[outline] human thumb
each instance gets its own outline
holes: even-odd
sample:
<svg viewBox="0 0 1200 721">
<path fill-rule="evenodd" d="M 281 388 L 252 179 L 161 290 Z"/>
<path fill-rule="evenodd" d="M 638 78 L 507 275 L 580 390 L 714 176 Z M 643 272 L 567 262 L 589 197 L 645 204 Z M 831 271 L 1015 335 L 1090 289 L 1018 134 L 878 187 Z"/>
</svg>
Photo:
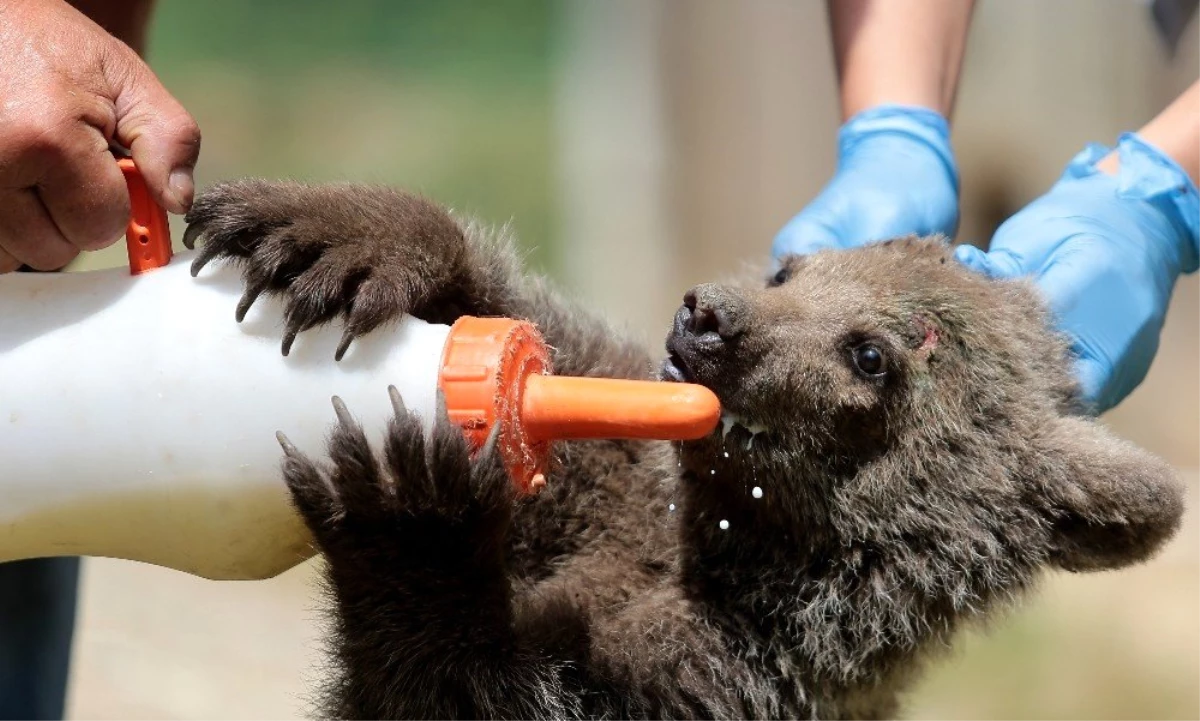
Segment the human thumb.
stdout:
<svg viewBox="0 0 1200 721">
<path fill-rule="evenodd" d="M 165 88 L 141 59 L 131 52 L 119 54 L 106 68 L 117 116 L 116 141 L 130 150 L 151 194 L 162 207 L 171 213 L 184 214 L 190 209 L 194 194 L 193 170 L 199 155 L 201 140 L 200 130 L 193 118 Z"/>
</svg>

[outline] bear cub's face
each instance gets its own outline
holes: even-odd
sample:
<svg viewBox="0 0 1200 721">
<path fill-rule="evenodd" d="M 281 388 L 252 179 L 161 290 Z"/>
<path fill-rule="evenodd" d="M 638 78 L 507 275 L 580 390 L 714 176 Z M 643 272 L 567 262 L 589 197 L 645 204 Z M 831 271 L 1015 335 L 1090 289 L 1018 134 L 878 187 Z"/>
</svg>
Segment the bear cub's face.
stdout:
<svg viewBox="0 0 1200 721">
<path fill-rule="evenodd" d="M 665 378 L 702 383 L 718 393 L 728 422 L 738 430 L 803 444 L 823 453 L 861 453 L 877 449 L 889 416 L 896 414 L 910 397 L 911 386 L 939 339 L 936 329 L 916 311 L 900 309 L 888 279 L 861 274 L 842 258 L 826 254 L 790 259 L 763 288 L 741 288 L 711 284 L 698 286 L 686 294 L 667 341 L 668 359 L 664 364 Z"/>
<path fill-rule="evenodd" d="M 770 516 L 791 524 L 795 537 L 885 548 L 925 545 L 957 549 L 983 563 L 1018 554 L 1023 565 L 1051 561 L 1068 568 L 1113 567 L 1144 557 L 1172 532 L 1183 507 L 1171 468 L 1074 414 L 1078 409 L 1068 346 L 1054 331 L 1031 285 L 990 281 L 958 265 L 941 239 L 904 238 L 859 249 L 788 258 L 764 287 L 698 286 L 687 293 L 666 342 L 663 379 L 695 382 L 713 389 L 722 403 L 723 423 L 712 436 L 680 446 L 684 481 L 699 485 L 721 512 L 758 526 Z M 751 484 L 767 494 L 747 495 Z"/>
<path fill-rule="evenodd" d="M 989 348 L 975 354 L 961 347 L 962 339 L 950 336 L 987 284 L 961 267 L 945 266 L 946 248 L 938 242 L 913 239 L 846 252 L 788 258 L 764 287 L 751 288 L 704 284 L 687 292 L 666 343 L 669 356 L 662 366 L 664 379 L 697 382 L 710 388 L 720 397 L 724 414 L 722 433 L 741 437 L 742 445 L 767 452 L 781 445 L 802 455 L 866 459 L 885 452 L 924 411 L 948 412 L 943 394 L 930 392 L 932 383 L 955 383 L 968 396 L 988 379 L 972 379 L 972 356 L 1007 353 L 1008 348 Z"/>
</svg>

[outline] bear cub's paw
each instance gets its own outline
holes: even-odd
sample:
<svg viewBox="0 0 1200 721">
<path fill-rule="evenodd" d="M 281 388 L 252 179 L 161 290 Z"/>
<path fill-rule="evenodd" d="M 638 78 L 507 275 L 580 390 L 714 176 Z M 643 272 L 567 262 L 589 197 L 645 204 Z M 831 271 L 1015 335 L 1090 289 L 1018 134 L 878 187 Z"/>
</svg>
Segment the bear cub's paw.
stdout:
<svg viewBox="0 0 1200 721">
<path fill-rule="evenodd" d="M 365 563 L 392 577 L 406 569 L 428 569 L 442 565 L 456 567 L 498 561 L 511 511 L 513 491 L 497 447 L 495 432 L 473 460 L 461 430 L 449 420 L 441 393 L 432 432 L 427 436 L 420 417 L 406 409 L 396 388 L 389 388 L 395 412 L 388 429 L 382 459 L 374 454 L 361 426 L 338 397 L 333 398 L 338 423 L 327 445 L 333 468 L 327 469 L 310 460 L 280 432 L 279 440 L 285 452 L 284 476 L 294 503 L 331 565 L 346 564 L 360 570 Z"/>
<path fill-rule="evenodd" d="M 443 208 L 427 200 L 390 189 L 357 184 L 317 185 L 252 179 L 217 184 L 200 195 L 185 218 L 188 226 L 182 241 L 190 251 L 201 238 L 204 242 L 191 267 L 193 277 L 211 260 L 233 260 L 241 266 L 245 290 L 235 312 L 239 323 L 262 293 L 281 295 L 285 303 L 285 332 L 281 350 L 286 356 L 298 334 L 343 315 L 345 330 L 335 356 L 340 360 L 354 339 L 406 313 L 412 313 L 444 289 L 455 270 L 463 243 L 461 229 Z"/>
</svg>

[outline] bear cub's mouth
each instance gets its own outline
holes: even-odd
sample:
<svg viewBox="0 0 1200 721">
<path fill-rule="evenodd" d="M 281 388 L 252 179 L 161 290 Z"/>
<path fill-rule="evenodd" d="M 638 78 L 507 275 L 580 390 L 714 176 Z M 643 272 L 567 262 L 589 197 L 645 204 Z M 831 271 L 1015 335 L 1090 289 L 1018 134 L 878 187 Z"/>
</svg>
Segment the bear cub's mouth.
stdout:
<svg viewBox="0 0 1200 721">
<path fill-rule="evenodd" d="M 687 351 L 687 343 L 682 334 L 678 318 L 676 324 L 670 335 L 666 339 L 665 346 L 668 356 L 662 363 L 660 369 L 660 379 L 664 381 L 698 383 L 707 386 L 709 385 L 700 381 L 686 359 Z"/>
<path fill-rule="evenodd" d="M 667 382 L 695 383 L 708 388 L 716 394 L 721 404 L 721 421 L 704 443 L 716 442 L 727 459 L 734 447 L 749 452 L 754 446 L 755 440 L 770 432 L 768 427 L 744 412 L 741 394 L 732 380 L 726 363 L 738 350 L 731 337 L 721 336 L 720 315 L 714 315 L 716 326 L 711 328 L 703 318 L 697 319 L 696 301 L 690 294 L 674 317 L 672 328 L 665 341 L 666 358 L 661 363 L 659 374 L 660 379 Z"/>
<path fill-rule="evenodd" d="M 668 348 L 669 353 L 667 358 L 662 362 L 660 372 L 660 379 L 669 382 L 694 382 L 694 376 L 691 372 L 686 363 L 677 352 L 672 351 Z"/>
<path fill-rule="evenodd" d="M 713 436 L 719 438 L 723 446 L 727 440 L 743 441 L 746 451 L 751 448 L 755 438 L 769 431 L 765 425 L 743 417 L 726 407 L 728 399 L 720 398 L 721 394 L 714 385 L 704 381 L 692 370 L 686 358 L 686 340 L 677 342 L 679 336 L 673 335 L 666 341 L 667 358 L 662 361 L 660 369 L 660 379 L 667 382 L 696 383 L 717 392 L 723 406 L 720 423 L 714 431 Z"/>
</svg>

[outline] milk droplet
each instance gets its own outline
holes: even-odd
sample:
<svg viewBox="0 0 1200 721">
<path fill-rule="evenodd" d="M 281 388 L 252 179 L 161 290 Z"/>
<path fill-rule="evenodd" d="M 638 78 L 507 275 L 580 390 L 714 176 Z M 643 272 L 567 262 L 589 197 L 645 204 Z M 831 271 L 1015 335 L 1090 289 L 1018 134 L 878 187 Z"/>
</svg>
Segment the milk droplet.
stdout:
<svg viewBox="0 0 1200 721">
<path fill-rule="evenodd" d="M 729 458 L 729 453 L 730 452 L 726 451 L 722 453 L 725 458 Z"/>
<path fill-rule="evenodd" d="M 729 524 L 728 520 L 723 519 L 719 522 L 719 526 L 721 530 L 726 530 L 728 529 L 730 524 Z"/>
<path fill-rule="evenodd" d="M 669 512 L 673 512 L 676 510 L 676 506 L 674 503 L 670 503 L 668 508 Z"/>
<path fill-rule="evenodd" d="M 725 414 L 721 415 L 722 439 L 723 441 L 737 421 L 734 418 Z"/>
<path fill-rule="evenodd" d="M 763 497 L 763 491 L 761 487 L 755 486 L 751 492 L 752 496 L 756 499 L 759 499 Z"/>
<path fill-rule="evenodd" d="M 710 469 L 710 475 L 715 475 L 715 469 Z"/>
</svg>

